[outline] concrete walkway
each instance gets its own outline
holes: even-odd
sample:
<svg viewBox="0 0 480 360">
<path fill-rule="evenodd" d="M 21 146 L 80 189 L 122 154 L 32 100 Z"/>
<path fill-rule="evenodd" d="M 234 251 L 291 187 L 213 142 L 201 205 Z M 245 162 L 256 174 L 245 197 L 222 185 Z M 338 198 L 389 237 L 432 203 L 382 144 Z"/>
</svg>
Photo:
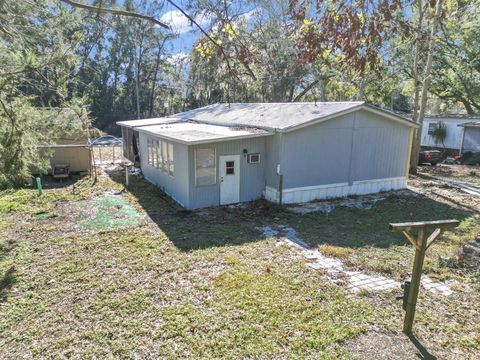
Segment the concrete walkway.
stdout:
<svg viewBox="0 0 480 360">
<path fill-rule="evenodd" d="M 283 225 L 276 225 L 274 228 L 270 226 L 257 227 L 256 229 L 262 232 L 265 238 L 275 238 L 279 240 L 279 244 L 287 244 L 308 261 L 308 267 L 315 270 L 321 270 L 325 271 L 327 278 L 333 283 L 338 283 L 346 281 L 348 289 L 353 292 L 358 292 L 363 290 L 375 292 L 400 290 L 400 282 L 390 278 L 374 273 L 365 273 L 361 271 L 355 271 L 347 268 L 345 264 L 337 258 L 325 256 L 319 251 L 311 246 L 298 236 L 297 232 L 293 228 Z M 421 285 L 427 290 L 433 293 L 447 296 L 453 293 L 448 284 L 435 282 L 425 275 L 422 275 Z"/>
</svg>

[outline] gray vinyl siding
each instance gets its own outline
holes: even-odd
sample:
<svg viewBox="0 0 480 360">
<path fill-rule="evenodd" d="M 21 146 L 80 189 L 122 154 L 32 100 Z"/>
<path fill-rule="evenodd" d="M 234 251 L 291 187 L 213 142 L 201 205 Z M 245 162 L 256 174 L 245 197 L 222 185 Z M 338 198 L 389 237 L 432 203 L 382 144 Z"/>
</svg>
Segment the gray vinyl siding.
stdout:
<svg viewBox="0 0 480 360">
<path fill-rule="evenodd" d="M 278 174 L 277 173 L 277 167 L 280 163 L 281 142 L 283 134 L 279 133 L 275 133 L 273 136 L 269 136 L 265 138 L 265 146 L 266 150 L 265 161 L 265 175 L 266 185 L 273 188 L 277 188 L 279 184 Z"/>
<path fill-rule="evenodd" d="M 465 127 L 464 132 L 463 148 L 462 152 L 472 151 L 477 152 L 475 151 L 480 151 L 480 128 L 474 127 Z"/>
<path fill-rule="evenodd" d="M 219 157 L 225 155 L 240 155 L 240 202 L 250 201 L 261 198 L 265 187 L 265 175 L 264 171 L 265 165 L 265 137 L 252 138 L 225 142 L 218 142 L 209 144 L 193 145 L 188 147 L 189 159 L 189 171 L 190 175 L 189 179 L 190 195 L 189 208 L 193 209 L 211 206 L 220 205 L 219 163 Z M 195 150 L 200 148 L 215 148 L 216 152 L 216 184 L 207 186 L 196 186 L 195 181 Z M 244 148 L 250 153 L 260 153 L 261 160 L 259 164 L 249 164 L 246 157 L 243 153 Z"/>
<path fill-rule="evenodd" d="M 162 137 L 156 137 L 152 135 L 148 135 L 144 133 L 139 133 L 140 139 L 141 169 L 146 179 L 152 183 L 158 186 L 184 207 L 189 208 L 189 185 L 188 146 L 168 140 L 166 141 L 173 144 L 173 150 L 174 172 L 172 176 L 158 168 L 152 166 L 148 164 L 147 138 L 160 139 Z"/>
<path fill-rule="evenodd" d="M 351 181 L 356 181 L 402 177 L 406 175 L 406 165 L 409 149 L 409 142 L 410 128 L 376 115 L 359 111 L 356 116 L 356 124 L 354 132 L 354 139 L 352 155 Z"/>
<path fill-rule="evenodd" d="M 406 162 L 408 155 L 409 133 L 409 127 L 366 111 L 361 110 L 349 114 L 287 133 L 283 134 L 283 147 L 281 163 L 285 189 L 330 184 L 347 183 L 351 184 L 356 181 L 400 177 L 405 176 Z"/>
</svg>

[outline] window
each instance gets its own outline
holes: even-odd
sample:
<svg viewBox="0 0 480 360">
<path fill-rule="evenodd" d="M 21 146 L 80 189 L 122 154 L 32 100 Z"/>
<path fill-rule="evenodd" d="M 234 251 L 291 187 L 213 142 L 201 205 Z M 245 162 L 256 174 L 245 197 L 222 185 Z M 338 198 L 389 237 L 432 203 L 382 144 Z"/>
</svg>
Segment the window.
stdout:
<svg viewBox="0 0 480 360">
<path fill-rule="evenodd" d="M 162 141 L 157 141 L 157 145 L 155 150 L 157 158 L 157 162 L 156 166 L 157 168 L 161 168 L 162 160 L 161 147 L 160 149 L 159 142 L 161 142 Z"/>
<path fill-rule="evenodd" d="M 153 140 L 149 138 L 147 140 L 147 161 L 149 165 L 153 165 Z"/>
<path fill-rule="evenodd" d="M 173 150 L 173 145 L 172 143 L 168 143 L 168 162 L 169 166 L 168 173 L 173 176 L 174 171 L 174 167 Z"/>
<path fill-rule="evenodd" d="M 428 135 L 433 135 L 433 134 L 439 127 L 439 123 L 435 123 L 431 122 L 433 123 L 429 123 L 428 128 Z"/>
<path fill-rule="evenodd" d="M 173 144 L 162 140 L 155 140 L 148 138 L 147 141 L 147 156 L 148 164 L 161 170 L 167 173 L 172 177 L 174 173 L 174 163 L 173 148 Z"/>
<path fill-rule="evenodd" d="M 247 161 L 247 162 L 251 164 L 255 164 L 260 163 L 260 154 L 258 153 L 251 153 L 253 154 L 248 154 Z"/>
<path fill-rule="evenodd" d="M 235 169 L 234 161 L 226 161 L 225 168 L 225 175 L 234 175 L 234 167 Z"/>
<path fill-rule="evenodd" d="M 206 149 L 195 149 L 195 177 L 196 185 L 199 186 L 212 185 L 216 184 L 216 158 L 215 149 L 210 148 Z"/>
<path fill-rule="evenodd" d="M 168 146 L 167 142 L 163 141 L 161 143 L 162 158 L 163 160 L 161 166 L 162 170 L 166 172 L 168 171 Z"/>
<path fill-rule="evenodd" d="M 158 167 L 158 153 L 157 155 L 158 142 L 157 140 L 153 140 L 152 153 L 152 166 L 157 167 Z"/>
</svg>

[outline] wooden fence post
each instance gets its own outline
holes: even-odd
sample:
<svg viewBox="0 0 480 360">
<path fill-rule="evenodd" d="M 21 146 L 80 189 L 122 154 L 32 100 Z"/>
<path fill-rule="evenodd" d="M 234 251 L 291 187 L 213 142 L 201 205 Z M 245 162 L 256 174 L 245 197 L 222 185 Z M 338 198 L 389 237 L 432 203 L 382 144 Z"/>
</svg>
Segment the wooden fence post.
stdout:
<svg viewBox="0 0 480 360">
<path fill-rule="evenodd" d="M 412 331 L 412 329 L 416 307 L 419 291 L 422 272 L 426 249 L 426 244 L 425 231 L 422 227 L 418 232 L 417 239 L 417 243 L 420 247 L 415 249 L 415 255 L 413 268 L 411 281 L 408 293 L 407 305 L 403 328 L 403 333 L 410 334 Z"/>
<path fill-rule="evenodd" d="M 403 293 L 407 298 L 406 312 L 403 327 L 403 332 L 408 335 L 412 334 L 412 330 L 422 273 L 424 260 L 426 251 L 437 237 L 446 229 L 453 228 L 459 225 L 459 220 L 451 220 L 429 221 L 419 222 L 397 223 L 391 223 L 388 228 L 392 231 L 402 232 L 407 239 L 415 248 L 415 255 L 411 281 L 408 287 L 408 293 Z M 418 231 L 416 240 L 410 235 L 409 231 L 414 229 Z"/>
</svg>

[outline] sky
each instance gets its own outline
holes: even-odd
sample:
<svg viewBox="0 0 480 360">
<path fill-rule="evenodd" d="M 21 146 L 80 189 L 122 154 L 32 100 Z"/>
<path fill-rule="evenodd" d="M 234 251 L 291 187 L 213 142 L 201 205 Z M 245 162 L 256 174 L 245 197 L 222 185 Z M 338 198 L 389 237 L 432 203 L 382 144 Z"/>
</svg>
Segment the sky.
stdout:
<svg viewBox="0 0 480 360">
<path fill-rule="evenodd" d="M 177 37 L 169 42 L 168 47 L 171 48 L 167 50 L 173 55 L 178 53 L 177 57 L 183 54 L 189 54 L 191 51 L 194 44 L 201 34 L 197 27 L 191 25 L 189 20 L 178 10 L 171 5 L 166 3 L 165 9 L 162 15 L 158 19 L 171 27 L 173 33 L 177 34 Z M 210 22 L 210 18 L 206 15 L 198 15 L 195 19 L 202 28 L 208 29 Z M 185 9 L 185 4 L 179 0 L 178 5 Z"/>
<path fill-rule="evenodd" d="M 195 25 L 191 26 L 190 22 L 182 13 L 167 2 L 162 14 L 157 18 L 171 27 L 173 33 L 177 34 L 177 37 L 169 42 L 168 46 L 168 50 L 171 55 L 177 54 L 176 57 L 178 58 L 190 53 L 194 44 L 201 35 L 201 33 Z M 207 31 L 210 29 L 212 18 L 206 13 L 200 13 L 195 18 L 196 22 L 204 29 Z M 252 9 L 239 17 L 238 20 L 246 21 L 248 22 L 254 15 L 258 14 L 258 10 Z M 186 1 L 175 1 L 178 5 L 188 12 L 186 9 Z"/>
</svg>

